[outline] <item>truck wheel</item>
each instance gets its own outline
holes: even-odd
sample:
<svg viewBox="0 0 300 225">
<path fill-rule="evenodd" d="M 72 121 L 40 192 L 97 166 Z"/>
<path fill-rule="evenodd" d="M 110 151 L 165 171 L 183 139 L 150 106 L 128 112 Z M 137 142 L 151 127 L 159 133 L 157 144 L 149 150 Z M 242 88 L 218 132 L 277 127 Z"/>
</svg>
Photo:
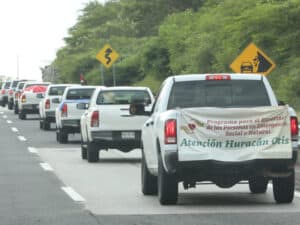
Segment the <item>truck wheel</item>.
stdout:
<svg viewBox="0 0 300 225">
<path fill-rule="evenodd" d="M 268 179 L 261 177 L 256 177 L 254 178 L 249 180 L 249 188 L 251 192 L 251 193 L 255 194 L 259 194 L 264 193 L 266 192 L 268 183 Z"/>
<path fill-rule="evenodd" d="M 8 109 L 11 110 L 13 109 L 13 103 L 9 102 L 8 105 Z"/>
<path fill-rule="evenodd" d="M 84 145 L 83 139 L 81 135 L 81 155 L 82 159 L 87 159 L 87 149 Z"/>
<path fill-rule="evenodd" d="M 292 202 L 294 197 L 295 183 L 295 172 L 293 168 L 291 176 L 280 178 L 273 178 L 273 194 L 275 199 L 277 203 L 290 203 Z"/>
<path fill-rule="evenodd" d="M 26 119 L 26 114 L 21 110 L 18 115 L 19 119 L 24 120 Z"/>
<path fill-rule="evenodd" d="M 16 104 L 14 108 L 14 113 L 17 114 L 19 113 L 18 106 Z"/>
<path fill-rule="evenodd" d="M 96 144 L 92 142 L 89 142 L 88 140 L 87 149 L 87 158 L 88 162 L 97 162 L 99 159 L 99 150 L 97 148 Z"/>
<path fill-rule="evenodd" d="M 156 195 L 158 192 L 158 184 L 157 180 L 158 178 L 150 173 L 147 167 L 143 151 L 142 153 L 141 166 L 141 175 L 142 193 L 145 195 Z"/>
<path fill-rule="evenodd" d="M 58 129 L 58 134 L 57 132 L 58 137 L 56 138 L 58 138 L 58 142 L 62 144 L 65 143 L 69 142 L 68 141 L 68 134 L 62 131 L 62 129 Z"/>
<path fill-rule="evenodd" d="M 160 204 L 165 205 L 170 205 L 175 204 L 177 203 L 178 193 L 178 183 L 175 174 L 168 174 L 165 170 L 162 160 L 161 156 L 159 156 L 158 163 L 158 195 L 160 203 Z"/>
<path fill-rule="evenodd" d="M 43 129 L 44 124 L 43 126 L 43 120 L 40 120 L 39 125 L 40 129 Z"/>
<path fill-rule="evenodd" d="M 44 120 L 43 123 L 43 129 L 46 130 L 50 130 L 50 123 L 48 121 Z"/>
</svg>

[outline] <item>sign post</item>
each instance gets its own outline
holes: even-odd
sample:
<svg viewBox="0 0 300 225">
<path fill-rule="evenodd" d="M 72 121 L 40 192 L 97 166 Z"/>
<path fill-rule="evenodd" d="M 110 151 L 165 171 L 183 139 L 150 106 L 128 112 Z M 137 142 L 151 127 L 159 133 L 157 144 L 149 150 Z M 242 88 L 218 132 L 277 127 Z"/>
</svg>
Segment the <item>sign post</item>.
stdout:
<svg viewBox="0 0 300 225">
<path fill-rule="evenodd" d="M 276 64 L 261 50 L 254 44 L 250 43 L 238 57 L 234 60 L 230 66 L 230 67 L 234 72 L 239 73 L 259 73 L 265 75 L 267 75 L 275 68 Z"/>
<path fill-rule="evenodd" d="M 96 58 L 107 68 L 105 69 L 109 69 L 119 57 L 119 54 L 108 44 L 106 44 L 98 53 L 96 56 Z M 103 71 L 103 67 L 101 67 L 101 75 L 102 83 L 104 86 L 104 78 Z M 114 86 L 116 85 L 115 74 L 115 70 L 113 65 L 113 78 Z"/>
</svg>

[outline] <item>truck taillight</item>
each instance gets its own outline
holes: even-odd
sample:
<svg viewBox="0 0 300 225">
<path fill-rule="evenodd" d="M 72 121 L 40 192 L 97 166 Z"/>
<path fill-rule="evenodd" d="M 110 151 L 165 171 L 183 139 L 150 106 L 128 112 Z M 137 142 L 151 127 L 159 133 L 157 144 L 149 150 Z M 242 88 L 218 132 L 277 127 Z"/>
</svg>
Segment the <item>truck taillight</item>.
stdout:
<svg viewBox="0 0 300 225">
<path fill-rule="evenodd" d="M 19 93 L 17 91 L 15 94 L 15 99 L 18 99 L 19 95 Z"/>
<path fill-rule="evenodd" d="M 99 111 L 93 111 L 91 118 L 91 127 L 98 127 L 99 125 Z"/>
<path fill-rule="evenodd" d="M 231 76 L 229 75 L 224 75 L 220 74 L 222 75 L 208 75 L 206 76 L 206 80 L 231 80 Z"/>
<path fill-rule="evenodd" d="M 2 95 L 5 95 L 6 92 L 4 88 L 1 92 Z"/>
<path fill-rule="evenodd" d="M 68 113 L 68 107 L 66 103 L 64 103 L 62 107 L 61 117 L 62 116 L 63 117 L 67 117 Z"/>
<path fill-rule="evenodd" d="M 46 99 L 45 104 L 45 109 L 50 109 L 50 99 Z"/>
<path fill-rule="evenodd" d="M 298 138 L 298 122 L 297 117 L 291 117 L 290 120 L 290 125 L 292 140 L 297 140 Z"/>
<path fill-rule="evenodd" d="M 165 122 L 165 144 L 176 144 L 177 142 L 177 135 L 176 120 L 174 119 L 170 119 Z"/>
<path fill-rule="evenodd" d="M 22 103 L 26 103 L 26 95 L 24 93 L 21 97 L 21 101 Z"/>
</svg>

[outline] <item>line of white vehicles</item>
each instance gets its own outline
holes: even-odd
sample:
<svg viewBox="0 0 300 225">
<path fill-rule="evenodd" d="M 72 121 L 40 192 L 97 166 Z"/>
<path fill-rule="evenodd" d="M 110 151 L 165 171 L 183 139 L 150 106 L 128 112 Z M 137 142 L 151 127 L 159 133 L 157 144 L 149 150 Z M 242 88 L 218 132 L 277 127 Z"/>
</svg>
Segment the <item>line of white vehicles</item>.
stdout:
<svg viewBox="0 0 300 225">
<path fill-rule="evenodd" d="M 178 197 L 178 184 L 182 183 L 185 189 L 192 188 L 204 181 L 209 181 L 223 188 L 228 188 L 242 181 L 248 181 L 250 192 L 254 194 L 265 193 L 269 182 L 272 182 L 275 201 L 279 203 L 289 203 L 293 201 L 295 184 L 295 168 L 298 152 L 298 121 L 295 111 L 290 107 L 280 105 L 267 79 L 263 75 L 229 74 L 196 74 L 172 76 L 166 79 L 162 84 L 155 98 L 148 87 L 121 87 L 83 86 L 76 84 L 52 84 L 44 82 L 20 81 L 15 90 L 12 101 L 13 105 L 7 108 L 14 108 L 20 119 L 26 119 L 27 113 L 39 113 L 40 118 L 39 125 L 40 129 L 49 130 L 53 122 L 56 127 L 56 140 L 60 143 L 68 143 L 68 134 L 81 133 L 81 157 L 89 162 L 98 162 L 102 150 L 117 149 L 125 153 L 137 148 L 142 150 L 141 169 L 141 188 L 144 195 L 157 195 L 161 204 L 176 204 Z M 273 116 L 268 120 L 264 117 L 254 130 L 249 130 L 249 134 L 242 136 L 236 129 L 250 129 L 245 126 L 235 126 L 234 122 L 239 113 L 244 114 L 245 118 L 239 119 L 244 123 L 254 123 L 254 119 L 267 112 Z M 9 90 L 4 82 L 1 91 L 0 102 L 2 106 L 10 102 L 3 94 L 2 90 Z M 281 135 L 268 142 L 270 130 L 278 128 L 277 135 Z M 268 121 L 283 119 L 282 124 L 266 124 Z M 222 129 L 228 129 L 226 135 L 220 131 L 220 123 L 226 123 Z M 259 126 L 270 126 L 268 131 L 261 131 Z M 218 125 L 208 129 L 211 122 Z M 43 86 L 47 89 L 36 88 Z M 227 149 L 221 149 L 226 145 Z M 205 119 L 201 120 L 204 115 Z"/>
</svg>

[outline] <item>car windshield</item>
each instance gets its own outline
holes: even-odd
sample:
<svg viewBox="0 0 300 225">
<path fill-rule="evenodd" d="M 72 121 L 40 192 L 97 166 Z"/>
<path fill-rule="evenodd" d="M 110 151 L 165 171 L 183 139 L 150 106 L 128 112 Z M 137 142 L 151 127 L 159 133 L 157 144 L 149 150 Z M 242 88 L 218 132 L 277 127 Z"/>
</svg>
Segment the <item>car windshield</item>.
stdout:
<svg viewBox="0 0 300 225">
<path fill-rule="evenodd" d="M 98 96 L 97 99 L 96 104 L 99 105 L 120 105 L 127 104 L 127 105 L 134 102 L 139 102 L 147 104 L 151 104 L 151 100 L 148 92 L 147 91 L 135 90 L 110 90 L 108 91 L 101 91 Z"/>
<path fill-rule="evenodd" d="M 200 81 L 178 82 L 175 83 L 172 90 L 168 105 L 168 109 L 170 109 L 178 107 L 182 108 L 193 107 L 245 107 L 266 106 L 270 105 L 268 94 L 262 81 L 252 80 L 228 80 L 222 81 L 216 80 L 218 81 Z"/>
<path fill-rule="evenodd" d="M 75 100 L 86 99 L 90 99 L 95 89 L 96 88 L 88 88 L 84 89 L 72 89 L 68 90 L 66 97 L 67 100 Z"/>
</svg>

